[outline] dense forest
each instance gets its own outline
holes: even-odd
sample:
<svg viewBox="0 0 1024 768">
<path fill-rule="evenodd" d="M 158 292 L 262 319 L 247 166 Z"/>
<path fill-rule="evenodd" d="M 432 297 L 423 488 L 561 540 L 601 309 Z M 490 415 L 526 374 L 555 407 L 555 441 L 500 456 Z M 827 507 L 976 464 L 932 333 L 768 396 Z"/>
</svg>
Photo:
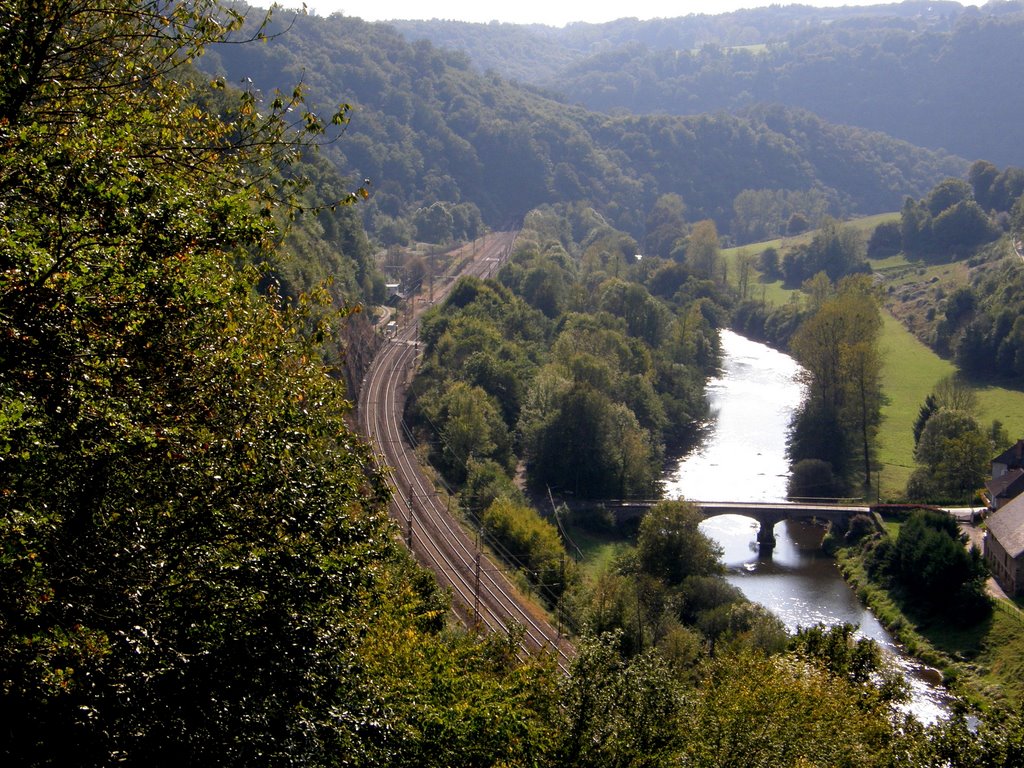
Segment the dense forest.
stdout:
<svg viewBox="0 0 1024 768">
<path fill-rule="evenodd" d="M 637 242 L 606 225 L 592 209 L 555 207 L 529 213 L 514 253 L 493 282 L 464 281 L 420 322 L 425 357 L 411 403 L 416 422 L 432 426 L 439 465 L 453 482 L 462 485 L 479 462 L 496 462 L 510 479 L 520 461 L 525 461 L 529 485 L 585 498 L 656 498 L 665 452 L 688 446 L 706 413 L 702 382 L 717 366 L 717 330 L 727 318 L 730 301 L 712 252 L 707 274 L 692 262 L 699 245 L 691 236 L 690 264 L 654 258 L 636 259 Z"/>
<path fill-rule="evenodd" d="M 637 44 L 653 49 L 698 50 L 707 45 L 727 48 L 764 45 L 798 31 L 878 16 L 889 18 L 896 27 L 919 23 L 944 24 L 965 10 L 960 3 L 951 1 L 905 0 L 899 3 L 821 8 L 798 4 L 785 4 L 743 9 L 721 14 L 689 14 L 676 17 L 644 20 L 628 16 L 606 23 L 574 22 L 559 28 L 542 25 L 520 25 L 495 22 L 481 24 L 439 19 L 423 20 L 393 20 L 388 22 L 412 40 L 428 39 L 439 47 L 466 52 L 481 72 L 492 70 L 524 83 L 555 83 L 566 68 L 598 53 Z M 1007 9 L 1015 7 L 1010 3 L 1002 3 Z M 990 4 L 985 10 L 996 8 L 996 4 Z"/>
<path fill-rule="evenodd" d="M 562 29 L 443 22 L 395 22 L 410 40 L 428 39 L 440 46 L 466 51 L 480 70 L 502 73 L 597 111 L 689 115 L 722 111 L 743 115 L 751 107 L 771 104 L 807 110 L 827 121 L 882 132 L 919 146 L 942 149 L 970 159 L 986 158 L 999 163 L 1022 163 L 1021 100 L 1003 86 L 1006 73 L 1021 71 L 1024 46 L 1024 6 L 1019 2 L 992 2 L 978 8 L 955 3 L 906 2 L 899 4 L 827 9 L 792 6 L 744 10 L 717 16 L 692 15 L 673 19 L 625 19 L 601 25 L 569 25 Z"/>
<path fill-rule="evenodd" d="M 751 237 L 750 226 L 736 211 L 736 202 L 757 193 L 781 198 L 813 222 L 822 211 L 836 216 L 897 209 L 907 194 L 919 196 L 943 177 L 965 173 L 968 164 L 945 153 L 923 150 L 881 134 L 831 124 L 807 111 L 770 107 L 739 116 L 720 113 L 689 117 L 609 115 L 575 106 L 496 76 L 475 71 L 465 53 L 437 48 L 425 41 L 409 43 L 390 26 L 339 16 L 324 18 L 285 15 L 267 30 L 270 39 L 263 46 L 216 46 L 200 64 L 230 82 L 252 82 L 269 100 L 275 89 L 287 93 L 301 81 L 312 104 L 351 104 L 352 110 L 344 140 L 322 152 L 354 180 L 370 179 L 373 195 L 362 209 L 367 230 L 385 244 L 421 239 L 471 237 L 478 223 L 499 227 L 548 202 L 586 201 L 613 226 L 641 240 L 645 237 L 648 217 L 658 199 L 670 193 L 683 199 L 689 222 L 713 218 L 722 236 Z M 425 211 L 435 204 L 446 207 L 454 223 L 438 234 Z"/>
</svg>

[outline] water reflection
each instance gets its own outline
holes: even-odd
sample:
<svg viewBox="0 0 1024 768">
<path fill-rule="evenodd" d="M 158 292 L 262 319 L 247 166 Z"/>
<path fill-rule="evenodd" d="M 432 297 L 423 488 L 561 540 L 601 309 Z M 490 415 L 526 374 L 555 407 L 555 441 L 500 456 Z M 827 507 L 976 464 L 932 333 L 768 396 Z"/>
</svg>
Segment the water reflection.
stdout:
<svg viewBox="0 0 1024 768">
<path fill-rule="evenodd" d="M 731 332 L 722 331 L 723 373 L 707 385 L 712 415 L 703 444 L 665 477 L 665 496 L 703 501 L 785 501 L 787 474 L 786 436 L 791 418 L 804 396 L 798 364 L 790 357 Z M 903 655 L 885 630 L 848 587 L 833 561 L 820 550 L 824 528 L 800 521 L 785 521 L 775 527 L 777 543 L 770 557 L 759 555 L 756 539 L 759 524 L 751 518 L 729 515 L 709 519 L 700 524 L 703 531 L 722 546 L 728 580 L 752 600 L 770 608 L 790 630 L 819 623 L 833 625 L 844 622 L 859 625 L 861 633 L 887 648 L 913 688 L 910 709 L 922 722 L 932 722 L 944 714 L 946 698 L 942 691 L 933 687 L 935 673 Z"/>
<path fill-rule="evenodd" d="M 841 621 L 859 624 L 870 637 L 877 622 L 869 611 L 863 607 L 838 573 L 834 561 L 821 551 L 820 544 L 824 531 L 821 527 L 796 521 L 785 521 L 776 527 L 777 545 L 770 558 L 759 556 L 756 544 L 757 523 L 746 518 L 726 516 L 707 520 L 701 526 L 703 531 L 722 546 L 725 551 L 722 559 L 728 570 L 727 579 L 743 591 L 748 598 L 771 608 L 791 630 L 821 622 L 832 625 Z"/>
</svg>

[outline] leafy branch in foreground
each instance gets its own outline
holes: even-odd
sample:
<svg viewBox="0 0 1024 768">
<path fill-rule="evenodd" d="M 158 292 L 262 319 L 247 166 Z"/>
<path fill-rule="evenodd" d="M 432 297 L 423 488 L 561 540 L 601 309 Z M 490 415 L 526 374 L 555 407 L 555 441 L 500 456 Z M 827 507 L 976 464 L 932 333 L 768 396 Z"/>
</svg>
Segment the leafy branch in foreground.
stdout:
<svg viewBox="0 0 1024 768">
<path fill-rule="evenodd" d="M 344 424 L 350 405 L 322 364 L 313 322 L 327 322 L 313 300 L 284 303 L 254 293 L 260 274 L 248 265 L 280 237 L 272 218 L 260 214 L 277 160 L 299 153 L 305 143 L 277 113 L 239 112 L 231 124 L 203 107 L 186 62 L 239 21 L 231 11 L 223 24 L 214 3 L 165 5 L 110 1 L 98 4 L 3 2 L 0 11 L 0 185 L 0 621 L 0 755 L 17 765 L 148 763 L 284 764 L 338 761 L 343 730 L 331 713 L 372 708 L 344 677 L 377 604 L 377 582 L 402 561 L 385 512 L 386 489 L 365 446 Z M 321 132 L 306 120 L 306 137 Z"/>
</svg>

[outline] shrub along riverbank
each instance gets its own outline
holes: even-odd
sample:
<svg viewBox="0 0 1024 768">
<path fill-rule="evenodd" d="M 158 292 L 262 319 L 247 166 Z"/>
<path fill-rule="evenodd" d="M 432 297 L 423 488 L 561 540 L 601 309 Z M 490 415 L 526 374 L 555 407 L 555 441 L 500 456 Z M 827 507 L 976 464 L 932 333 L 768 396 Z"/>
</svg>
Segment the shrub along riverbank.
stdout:
<svg viewBox="0 0 1024 768">
<path fill-rule="evenodd" d="M 840 547 L 835 553 L 840 570 L 860 598 L 910 655 L 942 671 L 944 683 L 955 693 L 974 705 L 989 707 L 994 705 L 1019 708 L 1024 699 L 1024 614 L 1015 602 L 996 598 L 990 614 L 978 621 L 958 627 L 953 618 L 922 613 L 917 603 L 895 589 L 887 588 L 869 577 L 868 566 L 870 546 L 854 544 Z M 890 525 L 888 520 L 886 537 L 895 539 L 900 524 Z"/>
</svg>

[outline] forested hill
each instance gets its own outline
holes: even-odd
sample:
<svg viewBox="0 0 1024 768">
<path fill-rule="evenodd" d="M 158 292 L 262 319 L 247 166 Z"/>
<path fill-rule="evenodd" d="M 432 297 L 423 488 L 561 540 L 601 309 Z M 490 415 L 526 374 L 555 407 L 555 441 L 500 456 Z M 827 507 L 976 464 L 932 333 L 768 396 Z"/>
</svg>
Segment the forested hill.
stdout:
<svg viewBox="0 0 1024 768">
<path fill-rule="evenodd" d="M 960 3 L 949 1 L 907 0 L 901 3 L 823 8 L 797 4 L 745 9 L 716 15 L 700 14 L 645 20 L 628 17 L 605 23 L 574 22 L 560 28 L 542 25 L 523 25 L 493 22 L 486 24 L 437 19 L 427 20 L 396 20 L 389 22 L 411 40 L 426 39 L 439 47 L 466 52 L 481 71 L 492 70 L 525 83 L 557 83 L 566 67 L 599 53 L 637 44 L 656 50 L 693 51 L 709 45 L 720 47 L 758 46 L 778 41 L 797 31 L 854 20 L 882 16 L 894 22 L 944 24 L 964 10 Z"/>
<path fill-rule="evenodd" d="M 781 190 L 803 194 L 834 214 L 868 213 L 898 208 L 905 195 L 920 195 L 942 177 L 963 174 L 967 164 L 949 155 L 919 149 L 882 135 L 829 124 L 804 111 L 766 109 L 739 116 L 720 114 L 696 116 L 616 116 L 572 106 L 498 76 L 479 74 L 465 54 L 438 49 L 426 41 L 410 43 L 391 26 L 338 15 L 328 18 L 293 16 L 279 11 L 267 45 L 218 47 L 200 63 L 235 83 L 248 77 L 266 93 L 304 82 L 310 101 L 327 109 L 342 101 L 353 104 L 352 121 L 343 139 L 325 151 L 347 174 L 371 180 L 373 194 L 363 210 L 369 229 L 385 242 L 402 240 L 418 212 L 439 201 L 451 204 L 467 235 L 478 209 L 486 224 L 501 225 L 542 204 L 555 201 L 588 200 L 612 225 L 642 237 L 647 216 L 660 196 L 674 192 L 682 197 L 690 220 L 712 217 L 725 234 L 732 229 L 735 198 L 745 190 Z"/>
<path fill-rule="evenodd" d="M 626 109 L 636 113 L 694 114 L 722 110 L 736 111 L 764 102 L 806 109 L 829 121 L 881 131 L 920 146 L 943 149 L 961 156 L 1007 164 L 1024 163 L 1024 102 L 1012 84 L 1024 63 L 1024 3 L 1014 1 L 967 8 L 955 3 L 907 3 L 856 8 L 818 9 L 801 6 L 772 7 L 712 16 L 697 15 L 647 21 L 625 19 L 602 25 L 571 24 L 562 29 L 500 25 L 462 25 L 452 22 L 400 22 L 395 25 L 412 40 L 426 38 L 438 45 L 465 50 L 482 70 L 492 70 L 538 86 L 552 88 L 569 100 L 595 110 Z"/>
</svg>

